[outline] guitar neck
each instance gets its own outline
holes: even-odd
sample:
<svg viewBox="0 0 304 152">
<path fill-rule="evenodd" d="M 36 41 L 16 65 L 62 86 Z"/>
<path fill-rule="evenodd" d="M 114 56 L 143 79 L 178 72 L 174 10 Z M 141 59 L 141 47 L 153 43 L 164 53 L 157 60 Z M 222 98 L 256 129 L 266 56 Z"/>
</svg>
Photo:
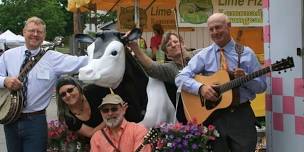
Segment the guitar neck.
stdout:
<svg viewBox="0 0 304 152">
<path fill-rule="evenodd" d="M 134 151 L 136 152 L 140 152 L 144 146 L 144 144 L 142 144 Z"/>
<path fill-rule="evenodd" d="M 271 72 L 271 67 L 269 66 L 267 67 L 262 69 L 254 72 L 250 74 L 244 76 L 233 80 L 224 84 L 223 83 L 220 87 L 220 92 L 222 93 L 232 89 L 238 87 L 247 82 L 253 79 L 268 73 Z"/>
</svg>

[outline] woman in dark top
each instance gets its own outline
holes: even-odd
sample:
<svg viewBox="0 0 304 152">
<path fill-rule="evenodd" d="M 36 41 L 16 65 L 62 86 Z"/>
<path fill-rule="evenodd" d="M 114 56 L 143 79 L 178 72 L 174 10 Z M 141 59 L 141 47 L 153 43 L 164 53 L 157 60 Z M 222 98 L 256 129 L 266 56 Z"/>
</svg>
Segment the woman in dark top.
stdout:
<svg viewBox="0 0 304 152">
<path fill-rule="evenodd" d="M 110 92 L 109 89 L 104 88 L 93 85 L 88 85 L 82 88 L 78 81 L 71 77 L 63 77 L 58 80 L 56 88 L 57 99 L 58 113 L 58 117 L 60 121 L 65 122 L 70 130 L 75 131 L 84 136 L 89 138 L 93 135 L 95 131 L 100 130 L 103 126 L 103 121 L 100 112 L 97 108 L 101 103 L 104 96 Z"/>
</svg>

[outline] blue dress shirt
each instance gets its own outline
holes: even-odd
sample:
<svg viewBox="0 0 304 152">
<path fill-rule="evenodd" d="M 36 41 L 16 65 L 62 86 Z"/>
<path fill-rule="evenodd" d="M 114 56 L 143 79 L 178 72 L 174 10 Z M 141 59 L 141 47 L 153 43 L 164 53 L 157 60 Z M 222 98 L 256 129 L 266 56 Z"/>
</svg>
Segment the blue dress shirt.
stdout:
<svg viewBox="0 0 304 152">
<path fill-rule="evenodd" d="M 200 74 L 207 76 L 212 74 L 216 72 L 220 69 L 220 50 L 219 52 L 220 47 L 214 43 L 208 47 L 204 48 L 190 60 L 188 64 L 177 76 L 175 80 L 177 86 L 182 85 L 182 89 L 194 94 L 198 95 L 199 87 L 203 84 L 193 79 L 195 75 Z M 265 75 L 254 79 L 246 83 L 240 87 L 240 103 L 255 99 L 257 93 L 261 93 L 265 91 L 267 86 L 266 83 L 266 79 Z M 248 47 L 244 47 L 244 50 L 241 57 L 240 62 L 240 67 L 244 70 L 246 74 L 259 70 L 261 66 L 254 52 Z M 224 48 L 225 49 L 224 54 L 225 55 L 229 70 L 232 71 L 238 66 L 238 54 L 235 50 L 235 43 L 232 39 Z"/>
</svg>

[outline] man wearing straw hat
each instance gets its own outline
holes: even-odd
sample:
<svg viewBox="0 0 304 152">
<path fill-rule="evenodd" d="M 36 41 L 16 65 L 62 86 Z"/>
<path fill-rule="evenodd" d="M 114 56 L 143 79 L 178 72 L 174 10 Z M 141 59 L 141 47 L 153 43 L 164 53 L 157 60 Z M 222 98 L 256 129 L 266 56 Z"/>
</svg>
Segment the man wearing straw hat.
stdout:
<svg viewBox="0 0 304 152">
<path fill-rule="evenodd" d="M 105 123 L 106 127 L 94 133 L 92 137 L 90 142 L 91 146 L 91 152 L 107 152 L 112 151 L 119 152 L 123 151 L 124 152 L 133 152 L 143 143 L 144 137 L 147 133 L 147 129 L 143 126 L 139 124 L 133 122 L 129 122 L 123 117 L 126 112 L 127 106 L 125 106 L 125 103 L 120 96 L 112 93 L 105 96 L 101 104 L 98 108 L 100 111 L 103 119 Z M 144 152 L 150 152 L 151 150 L 150 145 L 145 145 L 142 150 Z"/>
</svg>

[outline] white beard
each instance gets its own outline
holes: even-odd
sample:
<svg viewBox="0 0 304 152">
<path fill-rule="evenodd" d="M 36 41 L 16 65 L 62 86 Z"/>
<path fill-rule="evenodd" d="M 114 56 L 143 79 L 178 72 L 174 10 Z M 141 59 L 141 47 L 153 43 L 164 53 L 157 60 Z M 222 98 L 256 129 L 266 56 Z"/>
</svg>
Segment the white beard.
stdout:
<svg viewBox="0 0 304 152">
<path fill-rule="evenodd" d="M 116 118 L 105 119 L 104 121 L 107 127 L 108 126 L 110 128 L 114 128 L 118 127 L 121 123 L 123 119 L 123 116 L 121 115 Z"/>
</svg>

